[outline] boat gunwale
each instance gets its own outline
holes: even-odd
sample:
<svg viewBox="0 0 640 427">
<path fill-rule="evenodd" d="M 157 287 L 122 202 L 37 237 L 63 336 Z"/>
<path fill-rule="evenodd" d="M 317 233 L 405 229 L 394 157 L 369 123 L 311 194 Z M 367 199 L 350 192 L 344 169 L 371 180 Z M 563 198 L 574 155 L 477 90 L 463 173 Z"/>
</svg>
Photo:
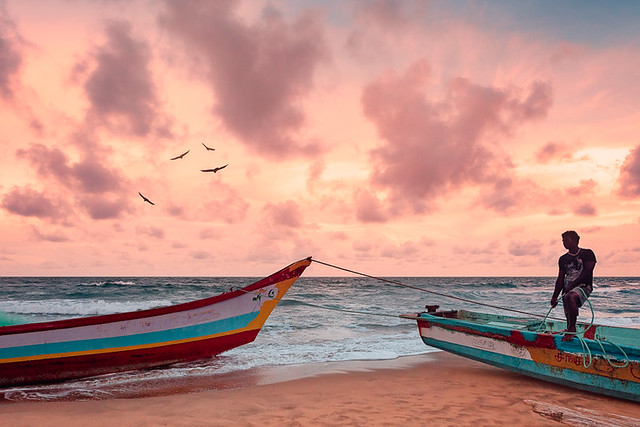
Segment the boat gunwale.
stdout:
<svg viewBox="0 0 640 427">
<path fill-rule="evenodd" d="M 457 317 L 458 313 L 467 313 L 478 314 L 482 316 L 493 316 L 500 318 L 528 319 L 488 313 L 477 312 L 463 309 L 458 309 L 455 317 L 439 316 L 428 312 L 404 314 L 399 317 L 417 321 L 434 321 L 441 326 L 446 328 L 447 324 L 453 326 L 479 325 L 485 328 L 503 332 L 512 332 L 516 331 L 524 335 L 541 336 L 549 336 L 554 337 L 563 334 L 563 331 L 535 331 L 519 328 L 510 328 L 487 322 L 474 320 L 470 318 L 463 318 Z M 640 354 L 640 340 L 625 336 L 616 336 L 612 337 L 606 336 L 604 342 L 610 344 L 614 344 L 620 347 L 626 352 L 633 354 Z M 606 332 L 609 328 L 615 336 L 615 331 L 627 331 L 631 330 L 640 332 L 640 329 L 617 326 L 594 324 L 590 324 L 578 321 L 578 325 L 582 325 L 585 330 L 595 327 L 596 330 L 602 328 Z M 591 344 L 592 348 L 596 348 L 597 340 L 586 337 L 582 337 L 586 344 Z M 571 341 L 560 343 L 559 350 L 571 345 Z M 535 341 L 527 340 L 531 346 Z M 625 342 L 620 342 L 612 341 L 612 339 L 619 340 Z M 552 322 L 559 323 L 563 322 L 554 320 Z M 636 341 L 639 345 L 633 345 Z M 425 315 L 429 317 L 422 317 Z"/>
<path fill-rule="evenodd" d="M 196 309 L 234 298 L 245 293 L 302 275 L 301 267 L 306 268 L 311 262 L 311 256 L 293 263 L 272 274 L 242 288 L 198 300 L 172 305 L 134 311 L 93 316 L 64 319 L 44 322 L 28 323 L 16 325 L 0 326 L 0 336 L 71 328 L 140 319 Z"/>
</svg>

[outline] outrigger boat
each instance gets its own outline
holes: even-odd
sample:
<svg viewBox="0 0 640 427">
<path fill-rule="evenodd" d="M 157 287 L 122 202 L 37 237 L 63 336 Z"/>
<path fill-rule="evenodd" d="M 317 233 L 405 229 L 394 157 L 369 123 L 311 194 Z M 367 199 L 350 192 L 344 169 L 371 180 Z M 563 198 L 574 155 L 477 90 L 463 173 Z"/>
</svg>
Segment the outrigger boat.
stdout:
<svg viewBox="0 0 640 427">
<path fill-rule="evenodd" d="M 577 325 L 576 335 L 569 341 L 563 341 L 565 322 L 546 319 L 526 318 L 481 313 L 464 310 L 441 311 L 437 306 L 426 306 L 427 312 L 400 315 L 400 317 L 417 321 L 420 336 L 425 344 L 462 356 L 522 374 L 588 391 L 640 402 L 640 329 L 584 324 Z"/>
<path fill-rule="evenodd" d="M 176 305 L 132 312 L 38 323 L 4 326 L 0 327 L 0 387 L 59 381 L 121 371 L 141 369 L 207 358 L 236 347 L 252 342 L 279 301 L 311 262 L 311 257 L 292 264 L 277 272 L 246 287 L 204 299 Z"/>
</svg>

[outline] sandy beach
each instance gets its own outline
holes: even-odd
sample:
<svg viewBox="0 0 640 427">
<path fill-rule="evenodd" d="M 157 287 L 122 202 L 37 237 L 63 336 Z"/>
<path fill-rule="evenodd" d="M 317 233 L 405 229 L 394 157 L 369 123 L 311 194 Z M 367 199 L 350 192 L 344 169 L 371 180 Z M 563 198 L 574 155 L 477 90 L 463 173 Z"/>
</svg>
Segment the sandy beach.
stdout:
<svg viewBox="0 0 640 427">
<path fill-rule="evenodd" d="M 4 426 L 133 426 L 158 425 L 181 426 L 228 425 L 410 425 L 416 423 L 427 425 L 560 425 L 640 425 L 640 404 L 584 392 L 511 373 L 443 352 L 438 352 L 388 361 L 329 363 L 316 366 L 303 373 L 303 366 L 207 380 L 185 379 L 165 389 L 169 394 L 133 398 L 89 401 L 49 402 L 4 402 L 0 404 L 0 416 Z M 276 383 L 278 374 L 291 377 L 308 376 Z"/>
</svg>

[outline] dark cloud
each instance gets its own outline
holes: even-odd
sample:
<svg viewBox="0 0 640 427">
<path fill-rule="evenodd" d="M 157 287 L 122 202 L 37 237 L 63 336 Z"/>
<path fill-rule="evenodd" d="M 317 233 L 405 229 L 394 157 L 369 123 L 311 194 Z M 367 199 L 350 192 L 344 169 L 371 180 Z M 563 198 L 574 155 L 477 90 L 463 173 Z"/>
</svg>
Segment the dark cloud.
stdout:
<svg viewBox="0 0 640 427">
<path fill-rule="evenodd" d="M 620 169 L 620 172 L 617 183 L 618 185 L 617 194 L 625 198 L 631 199 L 640 197 L 640 145 L 639 145 L 632 149 L 625 159 Z"/>
<path fill-rule="evenodd" d="M 0 2 L 0 98 L 7 100 L 14 100 L 16 80 L 22 64 L 21 40 L 15 29 L 15 25 L 6 12 L 4 4 Z"/>
<path fill-rule="evenodd" d="M 222 120 L 228 129 L 238 136 L 245 144 L 261 155 L 272 157 L 280 157 L 296 154 L 314 154 L 320 147 L 314 142 L 301 143 L 297 132 L 304 126 L 305 115 L 301 105 L 304 97 L 310 92 L 316 67 L 327 57 L 327 49 L 318 17 L 311 13 L 304 14 L 289 24 L 274 8 L 267 8 L 259 20 L 254 25 L 243 23 L 236 13 L 237 1 L 215 1 L 193 0 L 181 2 L 167 1 L 167 12 L 161 18 L 161 22 L 169 31 L 182 39 L 190 54 L 195 54 L 201 62 L 201 74 L 211 86 L 216 102 L 213 110 Z"/>
<path fill-rule="evenodd" d="M 71 212 L 68 206 L 50 197 L 43 192 L 38 191 L 28 187 L 20 188 L 16 187 L 4 195 L 2 199 L 2 208 L 13 214 L 28 217 L 33 217 L 50 220 L 54 222 L 63 222 L 67 219 Z"/>
<path fill-rule="evenodd" d="M 511 161 L 490 143 L 498 138 L 511 135 L 516 128 L 526 121 L 543 117 L 551 104 L 551 90 L 548 84 L 537 82 L 531 85 L 527 95 L 522 97 L 510 90 L 477 85 L 465 79 L 457 78 L 450 81 L 443 100 L 431 100 L 425 95 L 429 78 L 429 65 L 424 61 L 417 61 L 403 74 L 387 73 L 363 89 L 362 104 L 365 115 L 376 125 L 379 135 L 386 141 L 383 145 L 371 151 L 372 171 L 370 177 L 371 184 L 378 189 L 388 190 L 389 213 L 400 214 L 407 206 L 413 213 L 424 213 L 434 208 L 434 199 L 449 191 L 456 190 L 465 185 L 493 185 L 498 191 L 511 185 Z M 500 211 L 508 201 L 498 201 L 495 208 Z"/>
<path fill-rule="evenodd" d="M 99 195 L 92 195 L 89 197 L 79 197 L 78 202 L 80 205 L 92 219 L 98 220 L 120 218 L 124 212 L 131 212 L 127 199 L 120 195 L 116 196 L 107 194 L 101 194 Z"/>
<path fill-rule="evenodd" d="M 19 149 L 16 153 L 19 158 L 27 159 L 35 168 L 40 177 L 53 177 L 66 186 L 70 188 L 93 194 L 117 191 L 123 187 L 123 179 L 116 170 L 110 169 L 93 157 L 86 158 L 76 163 L 70 163 L 69 159 L 65 153 L 56 148 L 49 148 L 42 144 L 33 144 L 27 149 Z"/>
<path fill-rule="evenodd" d="M 130 25 L 125 22 L 110 22 L 106 28 L 107 42 L 96 49 L 88 63 L 78 64 L 75 69 L 77 77 L 93 67 L 86 80 L 84 86 L 90 105 L 87 117 L 88 122 L 106 127 L 115 132 L 141 137 L 149 135 L 169 136 L 171 132 L 167 125 L 168 119 L 162 115 L 156 88 L 153 80 L 150 66 L 152 58 L 150 48 L 146 42 L 137 40 L 133 37 Z"/>
<path fill-rule="evenodd" d="M 130 211 L 129 203 L 123 196 L 126 185 L 125 180 L 117 170 L 107 167 L 96 158 L 90 157 L 85 158 L 76 163 L 72 163 L 64 152 L 56 148 L 50 148 L 40 144 L 33 144 L 27 149 L 19 149 L 16 153 L 19 158 L 26 159 L 34 167 L 37 174 L 42 178 L 53 178 L 68 190 L 67 195 L 71 198 L 93 219 L 105 219 L 118 218 L 125 212 Z"/>
</svg>

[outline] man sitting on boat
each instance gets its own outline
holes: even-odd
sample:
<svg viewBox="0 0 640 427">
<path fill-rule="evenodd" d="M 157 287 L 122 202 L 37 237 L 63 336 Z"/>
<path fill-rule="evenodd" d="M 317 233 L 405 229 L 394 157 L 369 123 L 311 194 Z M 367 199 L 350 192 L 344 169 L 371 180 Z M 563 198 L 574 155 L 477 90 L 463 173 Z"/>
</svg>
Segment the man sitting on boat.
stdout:
<svg viewBox="0 0 640 427">
<path fill-rule="evenodd" d="M 576 331 L 576 322 L 579 310 L 591 293 L 593 288 L 593 272 L 596 262 L 596 258 L 594 253 L 591 249 L 581 248 L 578 245 L 580 237 L 577 232 L 572 230 L 562 233 L 562 239 L 564 247 L 569 251 L 559 258 L 559 271 L 551 301 L 551 306 L 554 307 L 559 303 L 557 299 L 561 291 L 563 295 L 562 300 L 567 322 L 567 327 L 566 332 L 562 339 L 564 341 L 568 341 L 572 339 Z"/>
</svg>

